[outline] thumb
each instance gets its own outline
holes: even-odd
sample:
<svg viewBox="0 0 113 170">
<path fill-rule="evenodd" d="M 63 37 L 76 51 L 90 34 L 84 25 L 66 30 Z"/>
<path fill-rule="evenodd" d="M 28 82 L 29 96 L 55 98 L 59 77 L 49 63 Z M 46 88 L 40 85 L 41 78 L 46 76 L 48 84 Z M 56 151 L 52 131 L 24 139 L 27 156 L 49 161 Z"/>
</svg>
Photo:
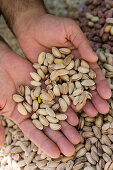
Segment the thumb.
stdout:
<svg viewBox="0 0 113 170">
<path fill-rule="evenodd" d="M 84 59 L 89 62 L 96 62 L 98 59 L 97 55 L 95 54 L 90 46 L 90 43 L 89 42 L 79 27 L 75 22 L 75 21 L 69 19 L 68 21 L 70 22 L 65 22 L 66 25 L 65 26 L 66 30 L 67 28 L 68 40 L 71 41 L 74 46 L 79 52 L 79 53 L 83 59 Z"/>
<path fill-rule="evenodd" d="M 0 148 L 2 148 L 4 144 L 5 140 L 5 132 L 2 122 L 1 118 L 0 120 Z"/>
</svg>

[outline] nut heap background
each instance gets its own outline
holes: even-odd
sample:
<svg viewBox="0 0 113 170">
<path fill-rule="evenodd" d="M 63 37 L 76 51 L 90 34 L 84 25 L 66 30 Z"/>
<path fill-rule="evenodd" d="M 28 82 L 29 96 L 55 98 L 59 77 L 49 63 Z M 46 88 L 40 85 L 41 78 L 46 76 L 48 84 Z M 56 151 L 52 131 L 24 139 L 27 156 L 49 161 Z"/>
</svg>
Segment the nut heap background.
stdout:
<svg viewBox="0 0 113 170">
<path fill-rule="evenodd" d="M 92 48 L 96 51 L 99 48 L 103 48 L 104 50 L 108 49 L 109 51 L 113 53 L 113 8 L 113 1 L 111 0 L 97 0 L 91 1 L 93 0 L 89 0 L 84 4 L 86 4 L 84 7 L 82 12 L 81 13 L 77 12 L 75 12 L 75 17 L 79 22 L 79 24 L 85 34 L 90 41 L 91 43 Z"/>
<path fill-rule="evenodd" d="M 57 16 L 70 17 L 74 15 L 72 14 L 74 14 L 76 10 L 80 8 L 81 9 L 83 7 L 84 3 L 86 0 L 61 0 L 63 1 L 59 0 L 44 0 L 44 1 L 49 13 L 53 14 Z"/>
<path fill-rule="evenodd" d="M 3 149 L 0 150 L 0 163 L 1 165 L 0 170 L 36 170 L 40 169 L 49 170 L 79 170 L 77 169 L 84 170 L 113 170 L 113 109 L 113 96 L 109 101 L 111 107 L 109 113 L 106 115 L 98 115 L 97 117 L 93 118 L 88 117 L 85 113 L 82 113 L 80 119 L 79 117 L 79 122 L 78 129 L 82 137 L 81 143 L 75 146 L 75 155 L 71 157 L 66 157 L 62 155 L 59 159 L 54 160 L 50 158 L 46 155 L 38 148 L 24 136 L 20 129 L 11 121 L 4 118 L 3 123 L 5 127 L 6 131 L 6 141 Z M 105 29 L 106 23 L 106 18 L 113 18 L 113 0 L 89 0 L 86 4 L 84 8 L 84 12 L 78 15 L 78 11 L 76 14 L 76 18 L 79 18 L 80 25 L 82 29 L 88 37 L 94 49 L 97 53 L 99 57 L 99 64 L 103 72 L 109 83 L 112 90 L 113 90 L 113 54 L 112 47 L 113 39 L 111 27 L 112 23 L 111 22 L 109 27 Z M 3 19 L 0 28 L 0 32 L 4 35 L 5 39 L 12 43 L 13 49 L 20 53 L 20 50 L 17 45 L 14 38 L 7 28 L 4 24 Z M 101 33 L 102 28 L 106 32 L 100 35 L 100 31 Z M 80 21 L 84 19 L 84 22 L 80 22 Z M 110 13 L 108 16 L 105 14 Z M 99 14 L 99 13 L 101 13 L 101 18 Z M 92 20 L 92 14 L 94 18 Z M 85 14 L 90 13 L 91 15 Z M 110 32 L 109 34 L 108 29 Z M 65 1 L 62 2 L 65 3 Z"/>
</svg>

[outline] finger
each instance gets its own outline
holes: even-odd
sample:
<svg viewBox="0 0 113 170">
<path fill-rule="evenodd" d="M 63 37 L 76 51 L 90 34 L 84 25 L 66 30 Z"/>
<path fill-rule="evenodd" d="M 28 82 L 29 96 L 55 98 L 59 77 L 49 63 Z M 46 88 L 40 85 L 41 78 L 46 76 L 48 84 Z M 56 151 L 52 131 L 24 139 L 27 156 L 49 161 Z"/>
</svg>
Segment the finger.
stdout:
<svg viewBox="0 0 113 170">
<path fill-rule="evenodd" d="M 71 20 L 68 22 L 67 21 L 65 26 L 67 30 L 68 38 L 73 44 L 74 45 L 77 50 L 78 48 L 79 54 L 80 52 L 81 57 L 89 62 L 96 62 L 98 59 L 97 55 L 95 54 L 90 46 L 89 41 L 88 41 L 83 33 L 77 24 Z M 68 23 L 68 25 L 66 24 Z M 69 23 L 70 22 L 72 23 Z"/>
<path fill-rule="evenodd" d="M 98 113 L 98 112 L 95 107 L 91 102 L 91 101 L 88 100 L 86 103 L 86 104 L 83 109 L 86 114 L 90 117 L 95 117 Z"/>
<path fill-rule="evenodd" d="M 103 99 L 98 95 L 97 91 L 91 91 L 92 95 L 92 102 L 97 110 L 99 112 L 103 114 L 105 114 L 109 112 L 109 105 L 107 101 Z"/>
<path fill-rule="evenodd" d="M 93 117 L 97 115 L 98 113 L 98 112 L 94 106 L 95 105 L 91 105 L 93 104 L 89 101 L 87 101 L 87 102 L 83 109 L 86 113 L 87 115 Z M 72 109 L 76 112 L 78 112 L 75 105 L 72 103 L 71 105 Z"/>
<path fill-rule="evenodd" d="M 111 96 L 111 91 L 108 83 L 103 74 L 101 70 L 97 64 L 90 64 L 91 68 L 95 71 L 96 75 L 96 77 L 95 81 L 97 86 L 97 90 L 100 96 L 105 99 L 109 99 Z"/>
<path fill-rule="evenodd" d="M 2 148 L 4 144 L 5 140 L 5 132 L 2 122 L 1 118 L 0 120 L 0 148 Z"/>
<path fill-rule="evenodd" d="M 81 140 L 80 135 L 74 127 L 70 125 L 65 121 L 60 121 L 61 126 L 62 126 L 61 130 L 66 137 L 67 137 L 70 142 L 74 144 L 78 144 L 80 141 Z"/>
<path fill-rule="evenodd" d="M 87 102 L 83 109 L 86 113 L 87 115 L 93 117 L 97 115 L 98 113 L 97 109 L 93 106 L 95 105 L 91 105 L 93 104 L 89 101 L 87 101 Z M 75 105 L 72 103 L 71 105 L 72 109 L 76 112 L 78 112 Z"/>
<path fill-rule="evenodd" d="M 56 144 L 52 141 L 41 131 L 36 128 L 33 124 L 30 119 L 27 119 L 23 121 L 18 124 L 19 127 L 28 138 L 38 147 L 43 151 L 49 156 L 53 158 L 55 158 L 59 157 L 60 153 L 60 151 Z"/>
<path fill-rule="evenodd" d="M 44 130 L 44 132 L 51 140 L 55 142 L 61 151 L 65 156 L 72 156 L 73 155 L 75 151 L 74 147 L 62 133 L 58 131 L 55 131 L 49 128 L 50 127 L 45 127 Z"/>
<path fill-rule="evenodd" d="M 76 51 L 75 48 L 72 52 L 72 54 L 73 54 L 75 59 L 77 59 L 77 58 L 81 59 L 80 53 L 79 52 L 76 48 Z"/>
<path fill-rule="evenodd" d="M 74 106 L 73 101 L 71 104 L 71 108 L 76 112 L 78 112 L 75 105 Z"/>
<path fill-rule="evenodd" d="M 70 106 L 67 111 L 64 113 L 67 115 L 67 119 L 66 120 L 70 125 L 75 126 L 78 124 L 78 118 L 76 114 L 72 108 Z"/>
<path fill-rule="evenodd" d="M 37 147 L 41 148 L 41 150 L 42 150 L 48 155 L 53 158 L 55 158 L 59 157 L 60 153 L 60 151 L 56 144 L 49 139 L 44 133 L 35 127 L 30 119 L 29 120 L 30 114 L 28 114 L 25 116 L 24 116 L 17 111 L 17 105 L 16 108 L 14 112 L 12 114 L 11 118 L 19 127 L 23 132 Z"/>
</svg>

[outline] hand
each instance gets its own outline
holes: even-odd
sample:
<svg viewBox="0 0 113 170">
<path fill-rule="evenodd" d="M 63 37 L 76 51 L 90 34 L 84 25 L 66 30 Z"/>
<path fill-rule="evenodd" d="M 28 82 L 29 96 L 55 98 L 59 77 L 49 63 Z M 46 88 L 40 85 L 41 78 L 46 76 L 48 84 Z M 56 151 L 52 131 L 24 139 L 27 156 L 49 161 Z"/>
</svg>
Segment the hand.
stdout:
<svg viewBox="0 0 113 170">
<path fill-rule="evenodd" d="M 82 58 L 91 63 L 93 63 L 97 61 L 97 57 L 95 53 L 92 50 L 87 39 L 85 37 L 82 32 L 78 26 L 73 20 L 65 18 L 62 18 L 54 16 L 47 14 L 45 14 L 39 17 L 35 15 L 31 17 L 28 23 L 28 25 L 24 26 L 24 29 L 19 29 L 23 31 L 17 31 L 18 42 L 19 41 L 21 47 L 25 54 L 31 62 L 36 62 L 37 60 L 38 54 L 43 51 L 48 51 L 50 50 L 52 46 L 65 47 L 72 49 L 76 59 L 78 57 Z M 91 101 L 87 101 L 87 104 L 85 105 L 84 110 L 88 116 L 94 117 L 95 116 L 100 112 L 100 113 L 104 114 L 108 113 L 109 109 L 109 105 L 106 100 L 110 98 L 111 94 L 110 88 L 98 65 L 96 64 L 90 64 L 91 68 L 96 72 L 97 76 L 95 80 L 97 86 L 97 90 L 91 92 L 93 96 Z M 71 109 L 72 108 L 76 111 L 77 111 L 75 106 L 71 105 Z"/>
<path fill-rule="evenodd" d="M 22 58 L 9 49 L 3 42 L 2 45 L 2 49 L 1 47 L 0 49 L 0 109 L 1 107 L 0 113 L 5 116 L 7 117 L 16 123 L 26 136 L 42 150 L 47 154 L 52 157 L 55 158 L 59 157 L 61 151 L 64 155 L 69 156 L 73 155 L 74 151 L 75 151 L 74 148 L 73 144 L 78 144 L 80 141 L 80 136 L 76 130 L 71 124 L 73 125 L 77 125 L 78 121 L 77 117 L 74 113 L 74 111 L 70 108 L 67 113 L 66 113 L 68 117 L 67 122 L 65 121 L 61 121 L 60 123 L 62 126 L 61 132 L 52 130 L 48 127 L 44 128 L 44 132 L 37 129 L 33 124 L 30 118 L 30 113 L 25 116 L 24 116 L 19 113 L 17 109 L 17 104 L 13 101 L 12 97 L 14 93 L 15 93 L 18 86 L 22 84 L 25 85 L 29 85 L 30 80 L 31 82 L 30 72 L 34 71 L 30 62 Z M 3 144 L 4 138 L 4 131 L 0 120 L 0 143 Z M 0 42 L 0 48 L 1 44 Z"/>
</svg>

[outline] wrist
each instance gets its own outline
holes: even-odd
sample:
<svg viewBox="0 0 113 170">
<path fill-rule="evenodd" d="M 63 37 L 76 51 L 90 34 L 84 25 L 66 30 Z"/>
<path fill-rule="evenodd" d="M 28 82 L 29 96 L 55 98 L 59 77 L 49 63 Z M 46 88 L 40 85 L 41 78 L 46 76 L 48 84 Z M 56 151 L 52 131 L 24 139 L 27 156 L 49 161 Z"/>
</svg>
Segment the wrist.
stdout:
<svg viewBox="0 0 113 170">
<path fill-rule="evenodd" d="M 33 17 L 37 17 L 44 14 L 46 11 L 43 0 L 10 0 L 10 5 L 8 4 L 9 0 L 0 0 L 0 10 L 6 21 L 6 22 L 8 25 L 12 30 L 15 34 L 17 36 L 19 36 L 17 35 L 28 27 L 30 22 L 33 18 Z"/>
<path fill-rule="evenodd" d="M 41 16 L 46 14 L 46 9 L 45 11 L 44 7 L 40 8 L 30 9 L 29 10 L 19 14 L 16 18 L 15 21 L 13 28 L 13 32 L 14 32 L 17 38 L 18 38 L 20 34 L 30 27 L 30 26 L 35 19 L 36 17 L 36 19 L 40 17 Z"/>
</svg>

